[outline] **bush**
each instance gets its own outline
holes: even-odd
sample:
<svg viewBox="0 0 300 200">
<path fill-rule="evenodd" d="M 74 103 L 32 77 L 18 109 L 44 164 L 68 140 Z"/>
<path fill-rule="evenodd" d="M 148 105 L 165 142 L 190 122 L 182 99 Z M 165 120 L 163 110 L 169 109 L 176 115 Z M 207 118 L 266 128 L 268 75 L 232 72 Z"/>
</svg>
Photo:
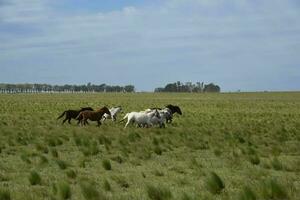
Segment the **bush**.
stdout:
<svg viewBox="0 0 300 200">
<path fill-rule="evenodd" d="M 35 171 L 31 171 L 30 175 L 29 176 L 29 181 L 31 185 L 40 185 L 41 183 L 41 178 L 39 174 Z"/>
<path fill-rule="evenodd" d="M 59 185 L 59 195 L 62 200 L 69 199 L 71 199 L 71 189 L 68 183 L 64 182 L 61 182 Z"/>
<path fill-rule="evenodd" d="M 169 189 L 161 186 L 156 187 L 151 185 L 148 185 L 147 188 L 147 193 L 149 198 L 153 200 L 165 200 L 172 199 L 172 194 Z"/>
<path fill-rule="evenodd" d="M 220 194 L 225 187 L 225 185 L 219 176 L 214 172 L 212 172 L 210 176 L 206 181 L 206 185 L 208 190 L 213 194 Z"/>
<path fill-rule="evenodd" d="M 106 159 L 102 161 L 102 165 L 104 169 L 109 170 L 111 170 L 112 169 L 111 164 L 109 160 Z"/>
</svg>

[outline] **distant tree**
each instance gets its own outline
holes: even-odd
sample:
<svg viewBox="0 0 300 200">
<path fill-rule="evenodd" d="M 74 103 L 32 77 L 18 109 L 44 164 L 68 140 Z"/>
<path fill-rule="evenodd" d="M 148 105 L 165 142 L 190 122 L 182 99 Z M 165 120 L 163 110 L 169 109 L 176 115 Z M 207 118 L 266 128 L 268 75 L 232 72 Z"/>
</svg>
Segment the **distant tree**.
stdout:
<svg viewBox="0 0 300 200">
<path fill-rule="evenodd" d="M 194 84 L 191 82 L 187 82 L 184 84 L 183 84 L 179 81 L 178 81 L 174 83 L 168 83 L 165 87 L 161 87 L 155 88 L 154 92 L 199 92 L 220 92 L 220 87 L 217 85 L 215 85 L 212 83 L 205 85 L 204 86 L 204 82 L 200 83 L 201 82 L 196 82 L 198 83 Z"/>
<path fill-rule="evenodd" d="M 135 92 L 135 87 L 132 85 L 126 85 L 124 88 L 125 92 Z"/>
<path fill-rule="evenodd" d="M 220 87 L 217 85 L 213 85 L 215 84 L 211 83 L 204 86 L 204 92 L 220 92 Z"/>
</svg>

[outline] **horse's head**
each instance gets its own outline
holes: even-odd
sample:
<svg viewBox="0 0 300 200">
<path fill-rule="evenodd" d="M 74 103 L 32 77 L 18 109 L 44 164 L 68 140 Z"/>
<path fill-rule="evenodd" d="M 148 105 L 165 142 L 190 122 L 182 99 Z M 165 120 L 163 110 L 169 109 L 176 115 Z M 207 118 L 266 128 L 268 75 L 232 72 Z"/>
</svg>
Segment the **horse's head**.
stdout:
<svg viewBox="0 0 300 200">
<path fill-rule="evenodd" d="M 176 112 L 180 115 L 182 115 L 182 111 L 181 110 L 178 106 L 174 106 L 175 110 L 175 112 Z"/>
<path fill-rule="evenodd" d="M 104 107 L 100 109 L 103 113 L 105 113 L 109 115 L 111 115 L 111 114 L 109 110 L 105 105 Z"/>
<path fill-rule="evenodd" d="M 122 112 L 122 107 L 121 106 L 117 106 L 117 112 Z"/>
</svg>

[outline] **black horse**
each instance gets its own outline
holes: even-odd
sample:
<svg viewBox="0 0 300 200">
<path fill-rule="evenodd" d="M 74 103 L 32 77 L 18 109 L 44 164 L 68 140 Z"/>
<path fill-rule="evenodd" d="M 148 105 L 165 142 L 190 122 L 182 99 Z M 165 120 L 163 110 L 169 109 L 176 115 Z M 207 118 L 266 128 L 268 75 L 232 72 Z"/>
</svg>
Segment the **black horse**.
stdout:
<svg viewBox="0 0 300 200">
<path fill-rule="evenodd" d="M 85 111 L 87 110 L 92 111 L 94 110 L 90 107 L 84 107 L 86 108 L 82 108 L 79 110 L 67 110 L 62 113 L 57 119 L 59 119 L 63 117 L 65 114 L 65 118 L 62 123 L 63 125 L 68 119 L 68 123 L 71 124 L 71 119 L 76 119 L 77 115 L 78 116 L 81 111 Z M 77 124 L 79 124 L 81 119 L 77 119 L 78 120 Z"/>
<path fill-rule="evenodd" d="M 179 106 L 168 104 L 170 105 L 168 105 L 165 107 L 171 110 L 171 114 L 166 120 L 167 123 L 171 123 L 173 118 L 173 114 L 175 113 L 179 113 L 177 114 L 182 115 L 182 112 Z"/>
</svg>

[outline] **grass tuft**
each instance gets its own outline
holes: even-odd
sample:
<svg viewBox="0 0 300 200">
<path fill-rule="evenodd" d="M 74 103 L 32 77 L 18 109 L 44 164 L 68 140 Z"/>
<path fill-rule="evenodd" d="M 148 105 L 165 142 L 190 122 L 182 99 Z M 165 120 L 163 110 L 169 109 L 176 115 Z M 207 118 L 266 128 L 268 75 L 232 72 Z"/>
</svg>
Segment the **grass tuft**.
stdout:
<svg viewBox="0 0 300 200">
<path fill-rule="evenodd" d="M 279 159 L 277 157 L 273 158 L 273 159 L 271 163 L 272 167 L 276 170 L 278 170 L 278 171 L 283 169 L 283 166 Z"/>
<path fill-rule="evenodd" d="M 70 185 L 66 182 L 62 182 L 58 184 L 59 194 L 58 192 L 60 199 L 64 200 L 67 199 L 71 199 L 72 194 L 71 191 Z"/>
<path fill-rule="evenodd" d="M 0 200 L 11 200 L 11 198 L 10 191 L 6 189 L 0 189 Z"/>
<path fill-rule="evenodd" d="M 245 187 L 244 188 L 240 194 L 239 199 L 240 200 L 256 200 L 257 198 L 255 194 L 251 188 L 247 186 Z"/>
<path fill-rule="evenodd" d="M 31 185 L 40 185 L 41 183 L 41 178 L 39 174 L 35 171 L 31 171 L 29 177 L 29 181 Z"/>
<path fill-rule="evenodd" d="M 268 180 L 263 183 L 262 188 L 263 199 L 267 199 L 282 200 L 288 200 L 289 198 L 288 194 L 285 187 L 278 183 L 275 179 L 270 179 L 272 180 Z"/>
<path fill-rule="evenodd" d="M 66 174 L 68 178 L 75 179 L 77 176 L 76 172 L 72 169 L 70 169 L 66 171 Z"/>
<path fill-rule="evenodd" d="M 51 155 L 55 158 L 58 158 L 58 152 L 55 148 L 51 148 L 50 151 Z"/>
<path fill-rule="evenodd" d="M 162 150 L 160 146 L 155 146 L 154 151 L 157 155 L 162 155 Z"/>
<path fill-rule="evenodd" d="M 120 187 L 125 188 L 129 188 L 129 186 L 128 182 L 127 182 L 125 177 L 121 176 L 116 176 L 112 178 L 114 179 L 114 180 Z"/>
<path fill-rule="evenodd" d="M 105 178 L 103 185 L 104 190 L 107 191 L 111 191 L 112 189 L 110 184 L 108 180 L 106 179 Z"/>
<path fill-rule="evenodd" d="M 65 161 L 57 159 L 56 162 L 60 169 L 64 170 L 65 169 L 69 166 L 68 165 Z"/>
<path fill-rule="evenodd" d="M 220 177 L 214 172 L 212 172 L 206 181 L 206 186 L 209 191 L 213 194 L 219 194 L 225 189 L 225 185 Z"/>
<path fill-rule="evenodd" d="M 87 200 L 106 200 L 107 198 L 103 193 L 96 189 L 95 184 L 90 183 L 85 181 L 86 182 L 82 182 L 80 185 L 83 197 Z"/>
<path fill-rule="evenodd" d="M 102 165 L 104 169 L 109 170 L 113 169 L 112 168 L 110 161 L 107 159 L 106 159 L 102 161 Z"/>
<path fill-rule="evenodd" d="M 249 156 L 249 161 L 254 165 L 258 165 L 260 162 L 260 160 L 257 154 L 254 154 Z"/>
<path fill-rule="evenodd" d="M 166 187 L 158 186 L 156 187 L 152 185 L 148 185 L 146 189 L 147 191 L 148 197 L 152 200 L 165 200 L 172 199 L 172 195 L 171 191 L 167 188 Z"/>
</svg>

